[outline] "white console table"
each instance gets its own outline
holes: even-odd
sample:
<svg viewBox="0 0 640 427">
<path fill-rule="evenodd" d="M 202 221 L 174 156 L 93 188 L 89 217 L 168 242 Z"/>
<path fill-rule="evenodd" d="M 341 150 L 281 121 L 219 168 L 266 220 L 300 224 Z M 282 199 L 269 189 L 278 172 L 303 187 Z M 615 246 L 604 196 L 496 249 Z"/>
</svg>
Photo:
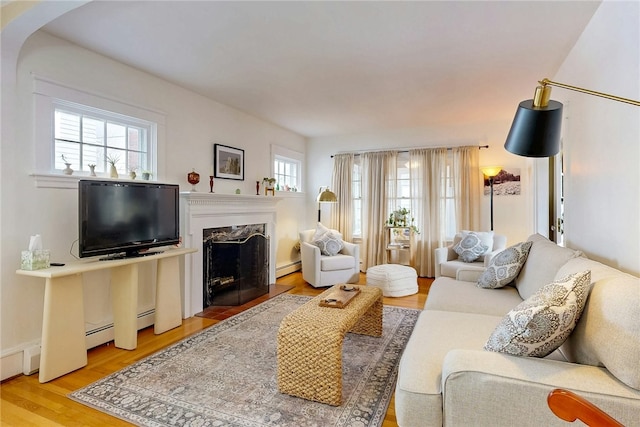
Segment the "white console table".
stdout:
<svg viewBox="0 0 640 427">
<path fill-rule="evenodd" d="M 83 297 L 82 273 L 98 270 L 109 269 L 111 273 L 111 287 L 114 322 L 114 341 L 116 347 L 131 350 L 137 348 L 137 319 L 138 267 L 140 263 L 157 260 L 156 289 L 156 300 L 154 332 L 159 334 L 182 325 L 181 296 L 181 280 L 178 257 L 198 251 L 191 248 L 174 248 L 140 257 L 102 261 L 92 259 L 69 263 L 65 265 L 32 271 L 24 270 L 17 270 L 16 274 L 45 278 L 45 288 L 39 381 L 43 383 L 87 365 L 87 353 L 85 341 L 85 327 Z"/>
</svg>

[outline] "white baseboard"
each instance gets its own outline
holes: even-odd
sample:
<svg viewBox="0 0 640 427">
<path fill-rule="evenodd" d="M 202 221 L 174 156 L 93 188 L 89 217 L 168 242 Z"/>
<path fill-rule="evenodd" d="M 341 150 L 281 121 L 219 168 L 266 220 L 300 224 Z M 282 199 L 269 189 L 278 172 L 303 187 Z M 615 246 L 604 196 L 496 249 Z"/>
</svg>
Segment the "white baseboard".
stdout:
<svg viewBox="0 0 640 427">
<path fill-rule="evenodd" d="M 297 271 L 301 270 L 301 263 L 302 262 L 299 261 L 281 266 L 277 266 L 276 269 L 276 278 L 278 278 Z"/>
</svg>

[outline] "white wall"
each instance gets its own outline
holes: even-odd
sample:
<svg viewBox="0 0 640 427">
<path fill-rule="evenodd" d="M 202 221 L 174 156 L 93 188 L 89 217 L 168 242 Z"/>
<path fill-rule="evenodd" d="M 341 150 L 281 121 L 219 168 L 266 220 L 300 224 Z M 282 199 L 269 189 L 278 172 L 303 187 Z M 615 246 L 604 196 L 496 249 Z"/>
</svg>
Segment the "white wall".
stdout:
<svg viewBox="0 0 640 427">
<path fill-rule="evenodd" d="M 24 43 L 17 64 L 16 104 L 2 106 L 13 109 L 15 117 L 15 135 L 3 135 L 2 146 L 1 243 L 2 251 L 1 290 L 2 294 L 1 327 L 2 358 L 18 353 L 29 343 L 39 340 L 41 331 L 44 280 L 19 276 L 14 273 L 20 263 L 20 251 L 26 248 L 30 235 L 41 233 L 46 248 L 50 249 L 54 261 L 68 262 L 73 259 L 69 252 L 77 237 L 77 192 L 71 189 L 36 188 L 31 173 L 49 171 L 36 171 L 33 131 L 33 73 L 77 89 L 163 113 L 166 117 L 165 144 L 159 151 L 160 181 L 180 184 L 182 192 L 191 189 L 185 177 L 193 168 L 202 175 L 198 191 L 208 191 L 208 178 L 213 162 L 213 143 L 217 142 L 245 150 L 245 181 L 215 179 L 215 192 L 232 194 L 238 187 L 243 194 L 255 194 L 255 181 L 259 178 L 272 175 L 270 156 L 272 143 L 305 154 L 306 140 L 301 136 L 226 106 L 167 82 L 42 32 L 36 32 Z M 276 267 L 287 266 L 298 260 L 298 253 L 292 250 L 298 231 L 297 215 L 305 210 L 304 195 L 290 195 L 279 203 L 277 234 L 273 240 L 278 244 Z M 108 277 L 96 275 L 85 286 L 87 323 L 101 322 L 109 313 Z M 6 378 L 8 368 L 3 364 L 2 378 Z"/>
<path fill-rule="evenodd" d="M 567 246 L 582 249 L 589 257 L 640 276 L 640 107 L 562 89 L 554 88 L 551 97 L 566 104 L 564 137 L 566 178 L 565 183 L 565 237 Z M 636 100 L 640 100 L 640 3 L 633 1 L 620 2 L 607 0 L 603 2 L 555 77 L 556 81 Z"/>
<path fill-rule="evenodd" d="M 504 168 L 520 168 L 522 176 L 522 187 L 520 196 L 494 196 L 494 232 L 507 235 L 508 243 L 514 244 L 527 238 L 533 230 L 532 183 L 532 161 L 506 152 L 503 146 L 513 118 L 511 115 L 500 122 L 493 123 L 465 124 L 409 129 L 343 136 L 315 138 L 310 139 L 307 154 L 307 164 L 313 164 L 313 176 L 309 176 L 310 189 L 330 184 L 333 165 L 333 161 L 330 156 L 339 152 L 390 149 L 405 149 L 415 147 L 446 147 L 468 145 L 489 145 L 489 149 L 480 149 L 479 166 L 489 166 L 498 165 Z M 488 195 L 481 198 L 481 223 L 484 230 L 490 230 L 490 199 Z M 307 220 L 310 225 L 318 218 L 313 209 L 307 209 Z M 477 108 L 488 108 L 484 103 Z M 514 114 L 517 105 L 514 101 Z M 310 207 L 313 200 L 309 199 Z"/>
</svg>

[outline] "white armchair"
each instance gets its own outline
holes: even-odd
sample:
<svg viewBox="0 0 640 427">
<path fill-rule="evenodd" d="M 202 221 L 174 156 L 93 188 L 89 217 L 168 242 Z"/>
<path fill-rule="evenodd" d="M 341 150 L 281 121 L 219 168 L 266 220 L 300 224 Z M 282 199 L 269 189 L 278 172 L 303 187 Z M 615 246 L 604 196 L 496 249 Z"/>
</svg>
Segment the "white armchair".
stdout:
<svg viewBox="0 0 640 427">
<path fill-rule="evenodd" d="M 324 255 L 321 253 L 320 248 L 312 243 L 316 230 L 317 229 L 303 230 L 299 233 L 300 241 L 300 247 L 303 279 L 314 287 L 325 287 L 343 283 L 357 283 L 359 280 L 359 246 L 355 244 L 343 241 L 344 246 L 335 256 Z M 330 230 L 341 237 L 343 236 L 336 230 Z"/>
<path fill-rule="evenodd" d="M 507 240 L 506 236 L 502 235 L 493 234 L 493 243 L 489 252 L 481 256 L 475 262 L 466 262 L 462 261 L 454 250 L 454 246 L 462 240 L 463 233 L 457 233 L 452 244 L 448 246 L 435 249 L 435 277 L 445 276 L 454 278 L 458 280 L 471 281 L 476 281 L 481 274 L 486 268 L 493 257 L 498 253 L 505 249 Z"/>
</svg>

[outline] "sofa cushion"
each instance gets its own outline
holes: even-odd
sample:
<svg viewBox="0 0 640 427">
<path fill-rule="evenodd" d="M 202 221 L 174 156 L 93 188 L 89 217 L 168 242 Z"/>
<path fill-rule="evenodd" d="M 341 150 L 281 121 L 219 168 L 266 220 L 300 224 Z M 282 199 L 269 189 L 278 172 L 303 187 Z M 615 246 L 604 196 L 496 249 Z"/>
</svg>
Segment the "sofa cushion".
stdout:
<svg viewBox="0 0 640 427">
<path fill-rule="evenodd" d="M 425 310 L 435 310 L 473 313 L 490 315 L 502 317 L 517 305 L 522 302 L 522 299 L 514 287 L 506 287 L 499 289 L 483 289 L 476 286 L 475 282 L 468 282 L 456 280 L 452 278 L 443 276 L 436 279 L 430 287 L 428 297 L 425 304 Z"/>
<path fill-rule="evenodd" d="M 420 314 L 410 338 L 404 350 L 399 366 L 395 397 L 396 413 L 398 424 L 403 426 L 422 425 L 443 425 L 442 414 L 442 397 L 441 376 L 443 361 L 447 353 L 453 349 L 470 349 L 481 350 L 484 343 L 484 337 L 488 336 L 500 320 L 500 316 L 491 316 L 476 314 L 430 310 L 425 310 Z"/>
<path fill-rule="evenodd" d="M 487 268 L 479 278 L 477 283 L 479 287 L 483 288 L 494 289 L 503 287 L 512 282 L 518 274 L 526 261 L 533 242 L 526 241 L 516 244 L 502 251 L 491 259 Z"/>
<path fill-rule="evenodd" d="M 519 274 L 515 280 L 515 284 L 522 298 L 526 299 L 532 296 L 538 289 L 554 280 L 558 269 L 570 259 L 580 256 L 582 252 L 559 246 L 539 234 L 534 234 L 527 239 L 532 243 L 527 259 Z"/>
<path fill-rule="evenodd" d="M 592 288 L 581 319 L 573 332 L 560 350 L 569 361 L 596 366 L 604 366 L 611 374 L 630 387 L 640 391 L 640 278 L 625 273 L 595 261 L 580 257 L 570 260 L 558 271 L 558 276 L 590 268 L 592 275 Z"/>
<path fill-rule="evenodd" d="M 479 235 L 474 232 L 469 232 L 464 236 L 460 242 L 453 246 L 453 250 L 457 253 L 462 261 L 470 263 L 478 259 L 482 255 L 489 251 L 491 246 L 488 245 L 482 241 Z"/>
<path fill-rule="evenodd" d="M 555 281 L 543 287 L 512 310 L 505 316 L 489 338 L 484 348 L 489 351 L 502 352 L 518 356 L 525 356 L 544 357 L 556 350 L 567 338 L 576 326 L 585 305 L 591 282 L 590 270 L 574 273 L 563 279 Z"/>
</svg>

